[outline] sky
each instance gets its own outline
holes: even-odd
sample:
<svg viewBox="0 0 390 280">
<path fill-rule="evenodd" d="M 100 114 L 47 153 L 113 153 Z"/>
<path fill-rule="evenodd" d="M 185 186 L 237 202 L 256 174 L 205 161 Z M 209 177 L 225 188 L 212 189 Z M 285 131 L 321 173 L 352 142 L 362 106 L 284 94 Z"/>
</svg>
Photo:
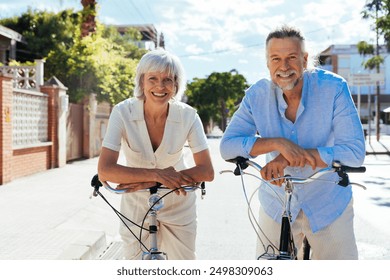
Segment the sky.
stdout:
<svg viewBox="0 0 390 280">
<path fill-rule="evenodd" d="M 205 78 L 213 72 L 227 72 L 234 69 L 244 76 L 251 85 L 259 79 L 269 76 L 265 61 L 264 42 L 267 35 L 272 29 L 283 24 L 290 24 L 299 28 L 306 37 L 306 43 L 309 54 L 314 56 L 334 44 L 355 44 L 362 40 L 375 43 L 375 34 L 372 30 L 372 20 L 362 19 L 361 12 L 367 0 L 229 0 L 97 0 L 99 6 L 98 18 L 102 23 L 119 25 L 126 24 L 154 24 L 158 32 L 164 34 L 165 42 L 165 48 L 179 57 L 183 64 L 189 81 L 195 78 Z M 79 0 L 0 0 L 0 19 L 20 15 L 29 8 L 56 12 L 68 8 L 81 11 L 82 6 Z"/>
</svg>

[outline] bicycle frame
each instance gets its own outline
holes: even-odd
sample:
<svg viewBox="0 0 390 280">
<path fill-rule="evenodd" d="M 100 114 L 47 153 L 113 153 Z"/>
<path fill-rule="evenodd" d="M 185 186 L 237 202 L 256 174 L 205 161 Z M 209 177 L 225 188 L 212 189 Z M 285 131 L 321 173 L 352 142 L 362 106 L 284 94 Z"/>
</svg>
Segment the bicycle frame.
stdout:
<svg viewBox="0 0 390 280">
<path fill-rule="evenodd" d="M 157 223 L 157 214 L 158 210 L 162 209 L 164 205 L 162 199 L 160 195 L 151 191 L 150 192 L 151 194 L 148 202 L 151 210 L 150 210 L 148 215 L 149 217 L 149 226 L 150 244 L 150 248 L 148 252 L 144 252 L 142 256 L 142 260 L 165 260 L 168 258 L 167 254 L 158 250 L 157 239 L 157 234 L 158 230 Z"/>
<path fill-rule="evenodd" d="M 170 189 L 157 182 L 157 185 L 149 189 L 139 190 L 141 192 L 149 192 L 150 194 L 148 201 L 149 209 L 147 213 L 148 219 L 149 229 L 148 227 L 149 235 L 149 249 L 145 247 L 142 243 L 140 234 L 139 240 L 144 247 L 148 251 L 143 251 L 142 260 L 168 260 L 168 255 L 164 252 L 160 251 L 158 248 L 158 241 L 157 237 L 158 229 L 158 211 L 164 207 L 164 203 L 163 198 L 175 190 Z M 127 189 L 118 189 L 111 187 L 108 182 L 100 182 L 97 174 L 91 179 L 91 185 L 94 189 L 92 196 L 101 196 L 105 202 L 109 204 L 110 206 L 129 230 L 135 236 L 133 232 L 129 228 L 120 216 L 125 217 L 112 207 L 99 190 L 102 186 L 109 191 L 116 194 L 125 194 L 127 191 Z M 201 197 L 203 198 L 205 194 L 205 183 L 203 182 L 193 186 L 181 186 L 187 192 L 191 192 L 200 189 L 201 191 Z M 166 193 L 164 195 L 160 195 L 159 190 Z M 143 228 L 143 223 L 140 227 L 142 232 Z M 133 222 L 126 218 L 128 220 L 133 223 Z"/>
</svg>

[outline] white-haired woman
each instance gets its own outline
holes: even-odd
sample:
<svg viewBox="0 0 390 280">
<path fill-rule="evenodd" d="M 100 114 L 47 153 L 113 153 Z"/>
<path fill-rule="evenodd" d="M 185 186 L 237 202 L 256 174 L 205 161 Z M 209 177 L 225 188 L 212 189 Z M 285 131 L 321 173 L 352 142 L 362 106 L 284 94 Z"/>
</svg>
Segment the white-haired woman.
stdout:
<svg viewBox="0 0 390 280">
<path fill-rule="evenodd" d="M 173 189 L 196 182 L 209 181 L 213 180 L 214 173 L 203 127 L 198 115 L 193 108 L 175 99 L 184 92 L 186 82 L 182 65 L 177 57 L 162 49 L 147 52 L 141 59 L 137 67 L 135 85 L 135 96 L 121 102 L 113 107 L 98 164 L 98 174 L 101 181 L 108 181 L 119 184 L 119 188 L 123 187 L 130 188 L 130 193 L 123 195 L 121 203 L 121 212 L 134 222 L 140 224 L 148 208 L 148 192 L 136 192 L 137 190 L 154 186 L 158 182 Z M 182 191 L 176 191 L 176 195 L 169 195 L 164 198 L 164 208 L 159 211 L 158 219 L 159 227 L 158 235 L 159 249 L 167 253 L 169 259 L 195 259 L 196 215 L 196 194 Z M 129 259 L 140 259 L 142 252 L 139 243 L 124 225 L 120 225 L 120 233 L 123 240 L 125 257 Z M 184 160 L 184 146 L 187 142 L 194 158 L 194 166 L 189 167 Z M 121 148 L 126 160 L 126 165 L 122 165 L 117 162 Z M 139 229 L 131 224 L 127 225 L 138 235 Z M 144 230 L 143 242 L 147 238 L 147 234 Z"/>
</svg>

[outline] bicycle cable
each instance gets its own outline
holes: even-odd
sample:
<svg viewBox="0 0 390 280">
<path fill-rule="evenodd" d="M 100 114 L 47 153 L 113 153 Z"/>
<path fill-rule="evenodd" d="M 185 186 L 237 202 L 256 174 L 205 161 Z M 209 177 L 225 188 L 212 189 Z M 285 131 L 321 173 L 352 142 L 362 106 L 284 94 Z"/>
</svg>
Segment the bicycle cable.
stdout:
<svg viewBox="0 0 390 280">
<path fill-rule="evenodd" d="M 133 236 L 140 244 L 140 247 L 144 247 L 148 252 L 147 246 L 144 244 L 143 244 L 142 240 L 138 238 L 136 234 L 132 231 L 128 225 L 124 220 L 124 219 L 128 221 L 134 225 L 138 227 L 142 230 L 140 231 L 144 230 L 149 231 L 149 229 L 143 228 L 143 223 L 142 226 L 141 226 L 131 220 L 124 215 L 113 206 L 109 203 L 109 202 L 99 190 L 96 191 L 96 192 L 110 207 L 118 217 L 120 220 Z"/>
<path fill-rule="evenodd" d="M 153 207 L 157 204 L 165 197 L 173 192 L 185 187 L 182 186 L 175 189 L 173 189 L 169 191 L 160 197 L 155 201 L 153 203 L 146 212 L 145 216 L 143 217 L 141 225 L 138 224 L 133 221 L 127 217 L 119 211 L 106 199 L 102 193 L 98 190 L 96 192 L 110 207 L 118 217 L 120 220 L 128 230 L 139 243 L 140 245 L 140 250 L 145 253 L 146 252 L 150 253 L 150 251 L 146 245 L 142 242 L 142 231 L 144 230 L 150 233 L 150 229 L 144 227 L 145 222 L 148 215 L 153 209 Z M 129 226 L 125 221 L 126 220 L 132 224 L 140 229 L 139 237 L 131 230 Z"/>
<path fill-rule="evenodd" d="M 254 190 L 249 200 L 247 195 L 246 188 L 243 174 L 252 176 L 264 182 L 268 185 L 267 181 L 266 181 L 259 177 L 255 175 L 250 173 L 244 172 L 243 171 L 240 165 L 238 165 L 239 171 L 240 171 L 240 175 L 242 187 L 247 204 L 248 208 L 248 216 L 250 223 L 263 247 L 264 251 L 267 251 L 264 243 L 260 235 L 259 230 L 275 250 L 277 248 L 271 241 L 264 232 L 258 222 L 252 210 L 251 203 L 253 197 L 258 191 L 260 187 L 256 188 L 255 192 Z M 281 202 L 283 203 L 282 199 L 276 191 L 272 188 L 271 188 L 275 193 Z"/>
<path fill-rule="evenodd" d="M 137 240 L 141 240 L 142 238 L 142 230 L 146 230 L 150 232 L 151 231 L 144 228 L 144 224 L 148 215 L 150 211 L 152 211 L 154 206 L 159 203 L 162 199 L 173 192 L 174 192 L 180 189 L 185 187 L 179 187 L 175 189 L 173 189 L 171 190 L 166 193 L 160 197 L 150 206 L 143 219 L 140 227 L 141 231 L 140 229 L 139 239 L 138 237 Z M 141 242 L 140 243 L 140 249 L 144 252 L 142 249 Z M 144 246 L 142 247 L 146 248 L 147 252 L 151 252 Z"/>
</svg>

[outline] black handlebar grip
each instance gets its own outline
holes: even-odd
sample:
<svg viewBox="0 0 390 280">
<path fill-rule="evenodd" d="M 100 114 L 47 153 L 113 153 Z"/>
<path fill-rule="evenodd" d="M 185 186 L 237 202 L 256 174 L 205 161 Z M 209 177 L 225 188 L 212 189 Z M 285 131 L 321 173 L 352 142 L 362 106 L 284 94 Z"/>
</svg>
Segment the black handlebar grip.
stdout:
<svg viewBox="0 0 390 280">
<path fill-rule="evenodd" d="M 158 182 L 156 182 L 156 185 L 152 187 L 149 188 L 149 190 L 150 194 L 154 194 L 157 193 L 158 189 L 158 188 L 162 186 L 162 184 Z"/>
<path fill-rule="evenodd" d="M 248 167 L 247 161 L 246 163 L 247 159 L 248 158 L 246 158 L 239 156 L 238 157 L 231 159 L 225 160 L 228 162 L 235 163 L 237 167 L 236 168 L 234 171 L 234 174 L 237 176 L 241 174 L 240 168 L 242 171 Z"/>
<path fill-rule="evenodd" d="M 237 157 L 232 159 L 225 160 L 228 162 L 234 163 L 235 164 L 239 164 L 246 163 L 247 160 L 248 159 L 240 156 Z"/>
<path fill-rule="evenodd" d="M 102 186 L 102 184 L 99 180 L 98 175 L 99 174 L 94 175 L 91 181 L 91 186 L 95 188 L 98 188 Z"/>
<path fill-rule="evenodd" d="M 342 171 L 346 172 L 347 173 L 364 173 L 366 171 L 366 167 L 365 166 L 357 167 L 342 166 Z"/>
</svg>

